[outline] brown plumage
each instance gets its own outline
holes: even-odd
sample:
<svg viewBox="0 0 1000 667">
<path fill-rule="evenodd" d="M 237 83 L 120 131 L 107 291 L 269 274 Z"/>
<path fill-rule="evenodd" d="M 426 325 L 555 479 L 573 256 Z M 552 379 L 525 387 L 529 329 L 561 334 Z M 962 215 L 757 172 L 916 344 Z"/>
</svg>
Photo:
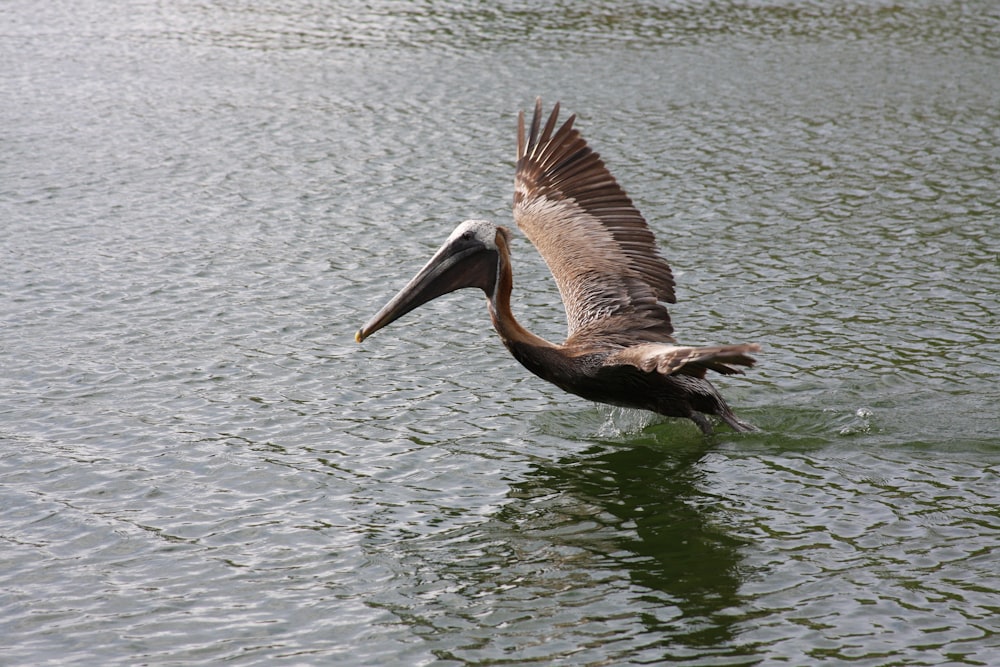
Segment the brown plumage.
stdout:
<svg viewBox="0 0 1000 667">
<path fill-rule="evenodd" d="M 573 115 L 556 130 L 559 108 L 557 103 L 543 126 L 541 100 L 537 100 L 531 128 L 526 132 L 523 112 L 519 114 L 517 163 L 513 212 L 516 223 L 537 248 L 555 278 L 566 311 L 568 334 L 563 345 L 555 345 L 527 331 L 516 321 L 509 306 L 513 280 L 509 249 L 510 231 L 485 220 L 466 221 L 458 227 L 425 267 L 355 335 L 358 341 L 433 298 L 462 287 L 478 287 L 486 293 L 491 319 L 505 346 L 528 370 L 569 392 L 596 401 L 691 419 L 707 434 L 713 429 L 704 414 L 716 415 L 737 431 L 755 430 L 753 426 L 738 419 L 705 376 L 708 369 L 725 375 L 743 372 L 733 366 L 751 366 L 755 362 L 748 354 L 760 348 L 755 344 L 690 347 L 676 345 L 666 303 L 675 303 L 674 281 L 669 265 L 660 255 L 645 220 L 599 158 L 573 126 Z"/>
</svg>

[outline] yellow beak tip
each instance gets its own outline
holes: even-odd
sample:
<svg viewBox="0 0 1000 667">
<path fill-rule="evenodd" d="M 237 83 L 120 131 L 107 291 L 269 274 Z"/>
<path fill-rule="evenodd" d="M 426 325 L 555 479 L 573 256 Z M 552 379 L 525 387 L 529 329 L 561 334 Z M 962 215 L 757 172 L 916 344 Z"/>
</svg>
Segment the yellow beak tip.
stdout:
<svg viewBox="0 0 1000 667">
<path fill-rule="evenodd" d="M 360 343 L 362 342 L 364 338 L 362 335 L 362 331 L 359 329 L 355 334 L 354 338 L 356 343 Z"/>
</svg>

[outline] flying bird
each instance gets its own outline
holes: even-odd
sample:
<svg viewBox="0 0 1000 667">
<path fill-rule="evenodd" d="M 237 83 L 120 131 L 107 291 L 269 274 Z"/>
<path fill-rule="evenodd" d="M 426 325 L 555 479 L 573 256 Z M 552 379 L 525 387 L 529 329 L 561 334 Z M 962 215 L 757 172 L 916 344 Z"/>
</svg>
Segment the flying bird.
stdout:
<svg viewBox="0 0 1000 667">
<path fill-rule="evenodd" d="M 556 345 L 526 330 L 516 320 L 509 305 L 513 286 L 509 229 L 485 220 L 470 220 L 460 223 L 426 265 L 355 334 L 357 343 L 428 301 L 461 288 L 483 289 L 494 328 L 511 354 L 532 373 L 568 392 L 590 400 L 692 420 L 706 435 L 714 428 L 706 415 L 715 415 L 736 431 L 757 430 L 736 416 L 706 376 L 708 370 L 727 375 L 743 372 L 736 367 L 755 364 L 748 354 L 759 350 L 757 343 L 695 347 L 678 345 L 666 305 L 675 303 L 674 279 L 669 265 L 658 252 L 654 236 L 637 208 L 575 127 L 572 115 L 557 129 L 559 106 L 557 102 L 543 126 L 542 100 L 537 99 L 530 129 L 526 133 L 524 111 L 519 113 L 513 216 L 517 225 L 538 250 L 555 279 L 565 310 L 569 333 L 564 343 Z"/>
</svg>

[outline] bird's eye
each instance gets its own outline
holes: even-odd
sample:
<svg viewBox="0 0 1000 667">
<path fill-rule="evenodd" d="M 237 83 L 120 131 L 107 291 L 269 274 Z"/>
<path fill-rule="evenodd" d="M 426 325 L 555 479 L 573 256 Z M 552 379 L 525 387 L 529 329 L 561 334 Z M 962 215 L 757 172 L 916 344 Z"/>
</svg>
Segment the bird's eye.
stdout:
<svg viewBox="0 0 1000 667">
<path fill-rule="evenodd" d="M 471 240 L 473 236 L 473 235 L 471 231 L 467 231 L 463 233 L 462 238 L 464 240 Z"/>
</svg>

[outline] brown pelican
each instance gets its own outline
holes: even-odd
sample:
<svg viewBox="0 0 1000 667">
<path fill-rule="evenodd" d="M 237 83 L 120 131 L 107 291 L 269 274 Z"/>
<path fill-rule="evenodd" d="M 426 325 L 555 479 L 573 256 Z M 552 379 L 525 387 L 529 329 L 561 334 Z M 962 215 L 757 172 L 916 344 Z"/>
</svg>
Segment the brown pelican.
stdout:
<svg viewBox="0 0 1000 667">
<path fill-rule="evenodd" d="M 416 276 L 356 333 L 357 342 L 432 299 L 461 288 L 474 287 L 484 290 L 493 325 L 511 354 L 531 372 L 566 391 L 594 401 L 690 419 L 706 434 L 713 430 L 706 414 L 716 415 L 736 431 L 756 430 L 751 424 L 738 419 L 706 376 L 708 369 L 726 375 L 743 372 L 733 366 L 751 366 L 755 361 L 747 354 L 760 349 L 756 344 L 693 347 L 677 345 L 665 303 L 675 303 L 674 281 L 670 267 L 657 251 L 654 238 L 644 219 L 600 159 L 573 126 L 575 115 L 568 118 L 557 130 L 558 102 L 542 128 L 542 106 L 539 98 L 529 132 L 526 136 L 523 110 L 518 116 L 518 141 L 513 210 L 515 222 L 537 248 L 555 278 L 564 305 L 569 337 L 559 346 L 527 331 L 515 320 L 510 304 L 513 280 L 510 252 L 511 231 L 484 219 L 463 221 Z"/>
</svg>

